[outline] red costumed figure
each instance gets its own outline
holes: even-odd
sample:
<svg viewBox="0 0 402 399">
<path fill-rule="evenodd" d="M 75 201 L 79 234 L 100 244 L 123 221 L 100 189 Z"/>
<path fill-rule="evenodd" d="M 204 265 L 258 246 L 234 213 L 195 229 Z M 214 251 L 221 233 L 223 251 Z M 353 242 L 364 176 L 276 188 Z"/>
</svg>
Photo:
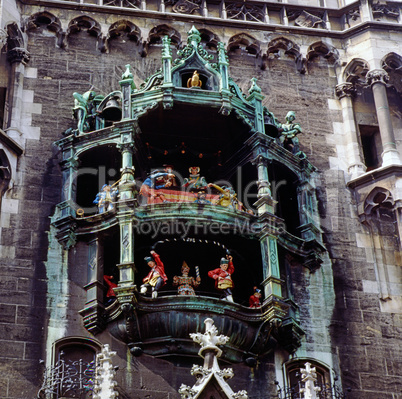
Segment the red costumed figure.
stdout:
<svg viewBox="0 0 402 399">
<path fill-rule="evenodd" d="M 254 287 L 254 294 L 249 297 L 249 307 L 252 308 L 257 308 L 261 307 L 260 299 L 262 295 L 261 292 L 261 290 L 256 287 Z"/>
<path fill-rule="evenodd" d="M 147 263 L 151 270 L 148 274 L 143 280 L 144 285 L 141 285 L 140 292 L 144 295 L 151 286 L 152 298 L 157 298 L 157 293 L 160 288 L 165 284 L 168 279 L 165 273 L 164 269 L 164 265 L 160 259 L 160 257 L 155 251 L 151 251 L 150 253 L 152 257 L 145 257 L 144 259 Z"/>
<path fill-rule="evenodd" d="M 107 284 L 108 288 L 106 295 L 106 306 L 108 306 L 116 300 L 116 295 L 114 291 L 114 287 L 115 289 L 118 285 L 110 280 L 114 280 L 114 276 L 111 276 L 105 275 L 103 277 L 106 284 Z"/>
<path fill-rule="evenodd" d="M 215 280 L 215 288 L 222 291 L 224 295 L 224 300 L 230 301 L 234 303 L 231 289 L 234 285 L 231 276 L 234 272 L 234 268 L 231 255 L 227 255 L 227 258 L 221 258 L 220 267 L 216 269 L 212 270 L 208 272 L 208 276 Z"/>
</svg>

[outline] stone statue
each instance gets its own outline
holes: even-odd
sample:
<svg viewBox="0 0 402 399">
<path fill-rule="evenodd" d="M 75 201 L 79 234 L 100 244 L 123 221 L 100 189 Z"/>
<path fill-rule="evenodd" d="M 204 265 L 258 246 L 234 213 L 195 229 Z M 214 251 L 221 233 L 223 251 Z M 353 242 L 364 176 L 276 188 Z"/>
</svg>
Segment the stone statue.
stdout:
<svg viewBox="0 0 402 399">
<path fill-rule="evenodd" d="M 297 135 L 303 131 L 298 123 L 292 123 L 295 119 L 295 111 L 289 111 L 286 116 L 286 124 L 281 124 L 279 140 L 280 144 L 286 149 L 290 151 L 295 155 L 300 153 L 299 145 L 299 141 Z"/>
</svg>

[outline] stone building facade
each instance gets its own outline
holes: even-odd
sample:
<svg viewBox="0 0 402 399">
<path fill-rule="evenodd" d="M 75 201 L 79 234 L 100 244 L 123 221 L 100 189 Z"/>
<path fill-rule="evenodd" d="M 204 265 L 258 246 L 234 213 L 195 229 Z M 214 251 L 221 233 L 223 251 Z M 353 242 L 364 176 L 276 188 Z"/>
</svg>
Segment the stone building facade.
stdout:
<svg viewBox="0 0 402 399">
<path fill-rule="evenodd" d="M 106 344 L 115 352 L 117 390 L 122 398 L 180 398 L 180 385 L 192 386 L 191 365 L 201 361 L 188 333 L 203 332 L 203 320 L 210 316 L 230 341 L 220 360 L 233 368 L 232 391 L 247 390 L 250 399 L 299 397 L 298 373 L 307 361 L 316 367 L 319 382 L 338 389 L 352 399 L 396 399 L 401 397 L 402 263 L 401 249 L 402 221 L 402 5 L 400 1 L 341 0 L 277 1 L 150 0 L 74 1 L 44 0 L 3 0 L 0 7 L 0 397 L 9 399 L 90 397 L 91 380 L 83 375 L 68 388 L 59 368 L 70 360 L 90 363 Z M 230 210 L 212 204 L 175 207 L 165 203 L 141 203 L 138 191 L 148 175 L 165 164 L 173 164 L 177 178 L 186 177 L 189 166 L 199 166 L 208 183 L 232 184 L 243 207 Z M 152 248 L 160 254 L 169 280 L 155 299 L 138 293 L 149 268 L 142 260 Z M 206 271 L 218 267 L 220 257 L 231 254 L 235 268 L 232 304 L 216 295 Z M 172 276 L 179 275 L 183 261 L 200 268 L 201 280 L 195 299 L 177 297 Z M 100 214 L 92 201 L 104 183 L 120 188 L 115 208 Z M 293 151 L 278 139 L 286 128 L 288 111 L 295 111 L 300 151 Z M 115 276 L 117 300 L 109 305 L 103 274 Z M 262 290 L 261 307 L 250 310 L 248 300 L 255 285 Z M 192 73 L 198 69 L 202 87 L 193 86 Z M 249 232 L 249 226 L 258 226 L 258 232 Z M 211 203 L 220 195 L 212 191 Z M 284 390 L 295 385 L 293 394 Z"/>
</svg>

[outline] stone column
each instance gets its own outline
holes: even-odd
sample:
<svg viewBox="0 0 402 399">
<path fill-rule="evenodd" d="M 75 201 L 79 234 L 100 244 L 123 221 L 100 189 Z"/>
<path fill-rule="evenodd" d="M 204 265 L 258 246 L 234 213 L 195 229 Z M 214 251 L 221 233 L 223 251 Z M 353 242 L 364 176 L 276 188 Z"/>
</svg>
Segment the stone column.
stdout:
<svg viewBox="0 0 402 399">
<path fill-rule="evenodd" d="M 382 160 L 382 166 L 397 165 L 401 164 L 399 152 L 397 151 L 395 139 L 390 115 L 386 89 L 386 84 L 389 79 L 387 72 L 382 69 L 373 69 L 367 73 L 367 81 L 370 86 L 371 84 L 379 127 L 383 147 Z"/>
<path fill-rule="evenodd" d="M 352 97 L 356 94 L 356 89 L 352 83 L 341 83 L 336 86 L 336 94 L 341 104 L 343 117 L 343 122 L 346 134 L 347 144 L 348 172 L 352 179 L 353 179 L 365 173 L 366 167 L 362 161 L 362 159 L 354 115 Z"/>
<path fill-rule="evenodd" d="M 130 286 L 134 284 L 134 239 L 133 228 L 134 206 L 133 196 L 134 178 L 134 169 L 132 159 L 134 145 L 131 131 L 123 131 L 121 135 L 121 144 L 118 146 L 122 154 L 122 174 L 121 181 L 119 185 L 119 197 L 117 217 L 120 225 L 120 264 L 117 265 L 120 271 L 119 282 L 119 286 Z"/>
<path fill-rule="evenodd" d="M 23 88 L 25 73 L 25 64 L 30 60 L 30 55 L 28 51 L 21 47 L 17 47 L 10 49 L 7 53 L 7 58 L 12 66 L 11 81 L 11 87 L 8 95 L 10 107 L 6 124 L 7 124 L 6 128 L 8 136 L 15 140 L 18 143 L 24 145 L 24 139 L 20 130 L 22 117 L 23 97 Z"/>
<path fill-rule="evenodd" d="M 271 193 L 267 165 L 268 161 L 264 156 L 259 156 L 256 163 L 258 170 L 258 199 L 255 205 L 257 208 L 257 213 L 261 221 L 262 227 L 262 233 L 260 239 L 260 243 L 262 255 L 263 271 L 263 283 L 265 300 L 272 299 L 272 297 L 282 298 L 282 286 L 280 278 L 280 272 L 277 248 L 277 236 L 276 228 L 277 220 L 274 214 L 274 209 L 276 202 L 272 197 Z"/>
</svg>

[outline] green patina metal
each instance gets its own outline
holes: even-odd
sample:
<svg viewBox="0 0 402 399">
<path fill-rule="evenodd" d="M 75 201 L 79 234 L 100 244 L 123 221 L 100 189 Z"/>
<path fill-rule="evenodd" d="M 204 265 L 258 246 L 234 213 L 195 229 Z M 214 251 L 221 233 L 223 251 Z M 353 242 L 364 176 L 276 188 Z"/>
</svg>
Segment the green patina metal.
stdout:
<svg viewBox="0 0 402 399">
<path fill-rule="evenodd" d="M 178 58 L 173 61 L 169 37 L 164 37 L 162 44 L 162 68 L 146 80 L 138 89 L 135 85 L 131 68 L 128 64 L 119 83 L 121 89 L 102 97 L 94 94 L 75 95 L 77 128 L 67 130 L 64 137 L 56 143 L 60 148 L 62 157 L 63 196 L 52 219 L 58 241 L 68 250 L 79 240 L 88 242 L 88 268 L 87 303 L 81 313 L 86 327 L 94 334 L 108 327 L 111 333 L 127 343 L 134 356 L 144 352 L 157 356 L 196 355 L 196 348 L 188 337 L 189 331 L 196 331 L 205 317 L 223 316 L 220 332 L 231 337 L 230 347 L 224 357 L 230 361 L 242 361 L 246 357 L 265 356 L 278 343 L 290 352 L 294 352 L 300 344 L 302 333 L 297 321 L 297 305 L 283 295 L 278 245 L 311 270 L 319 267 L 324 250 L 318 225 L 314 181 L 315 170 L 303 153 L 293 154 L 284 147 L 278 137 L 282 125 L 262 103 L 264 97 L 256 79 L 252 79 L 248 97 L 228 75 L 228 58 L 223 43 L 218 44 L 216 59 L 203 48 L 199 31 L 194 26 L 188 33 L 187 45 L 178 52 Z M 208 297 L 183 298 L 176 296 L 161 297 L 156 300 L 144 297 L 137 292 L 134 227 L 146 223 L 174 223 L 179 219 L 192 226 L 207 226 L 211 223 L 225 224 L 232 235 L 260 243 L 262 258 L 261 271 L 265 296 L 263 306 L 258 310 Z M 171 129 L 175 135 L 197 143 L 203 133 L 191 113 L 210 116 L 203 119 L 205 132 L 216 127 L 228 142 L 234 137 L 239 141 L 227 156 L 226 169 L 229 174 L 237 165 L 254 164 L 258 181 L 256 215 L 210 204 L 201 205 L 194 203 L 167 203 L 139 206 L 135 178 L 146 172 L 142 160 L 147 160 L 143 149 L 148 136 L 156 134 L 158 117 L 175 125 Z M 101 214 L 77 215 L 77 176 L 81 160 L 93 151 L 104 148 L 119 151 L 121 158 L 121 173 L 118 186 L 119 198 L 113 210 Z M 297 182 L 298 205 L 300 214 L 299 237 L 283 229 L 283 220 L 275 214 L 276 202 L 273 197 L 269 168 L 275 163 L 289 171 Z M 115 290 L 118 300 L 105 310 L 102 301 L 102 278 L 99 265 L 100 236 L 118 226 L 120 233 L 119 263 L 115 266 L 119 269 L 119 287 Z M 96 99 L 96 112 L 88 111 L 88 102 Z M 135 159 L 138 170 L 134 169 Z"/>
</svg>

